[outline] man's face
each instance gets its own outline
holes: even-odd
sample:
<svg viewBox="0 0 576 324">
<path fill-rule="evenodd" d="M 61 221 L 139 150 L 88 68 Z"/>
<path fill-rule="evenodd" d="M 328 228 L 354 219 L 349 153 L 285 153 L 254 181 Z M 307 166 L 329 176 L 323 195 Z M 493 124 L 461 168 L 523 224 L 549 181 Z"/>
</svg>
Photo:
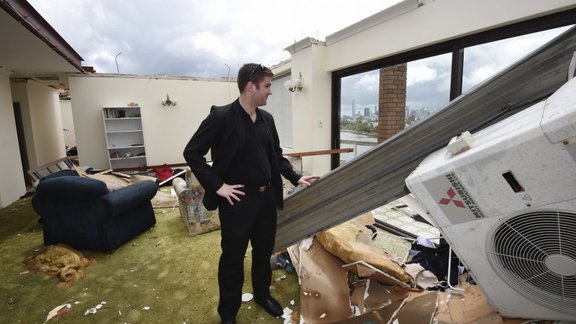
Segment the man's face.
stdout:
<svg viewBox="0 0 576 324">
<path fill-rule="evenodd" d="M 254 93 L 254 98 L 256 102 L 257 106 L 263 106 L 267 104 L 267 99 L 272 93 L 271 86 L 272 82 L 272 78 L 270 77 L 264 77 L 259 84 Z"/>
</svg>

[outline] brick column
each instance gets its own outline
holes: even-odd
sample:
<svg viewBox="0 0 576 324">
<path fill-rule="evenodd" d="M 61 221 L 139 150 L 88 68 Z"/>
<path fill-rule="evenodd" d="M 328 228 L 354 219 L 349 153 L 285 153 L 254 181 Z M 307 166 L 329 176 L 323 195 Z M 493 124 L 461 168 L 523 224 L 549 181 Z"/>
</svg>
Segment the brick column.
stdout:
<svg viewBox="0 0 576 324">
<path fill-rule="evenodd" d="M 379 118 L 377 130 L 377 136 L 379 144 L 397 133 L 404 128 L 405 118 L 406 94 L 406 86 L 407 66 L 405 63 L 385 68 L 380 70 L 379 87 Z"/>
</svg>

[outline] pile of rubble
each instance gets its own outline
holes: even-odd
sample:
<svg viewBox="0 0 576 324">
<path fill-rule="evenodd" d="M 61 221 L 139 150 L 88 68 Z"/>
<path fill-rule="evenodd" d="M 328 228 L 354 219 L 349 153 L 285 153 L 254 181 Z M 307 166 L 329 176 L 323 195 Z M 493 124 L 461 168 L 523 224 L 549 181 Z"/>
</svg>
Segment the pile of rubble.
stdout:
<svg viewBox="0 0 576 324">
<path fill-rule="evenodd" d="M 374 243 L 375 232 L 366 226 L 374 223 L 372 215 L 368 214 L 335 227 L 289 247 L 287 251 L 300 280 L 300 309 L 285 322 L 302 323 L 494 323 L 521 323 L 525 320 L 504 319 L 495 312 L 479 288 L 475 285 L 466 281 L 453 286 L 446 282 L 444 277 L 439 280 L 432 272 L 421 265 L 390 254 L 383 248 Z M 414 241 L 408 244 L 414 247 Z M 460 278 L 466 277 L 465 272 Z"/>
</svg>

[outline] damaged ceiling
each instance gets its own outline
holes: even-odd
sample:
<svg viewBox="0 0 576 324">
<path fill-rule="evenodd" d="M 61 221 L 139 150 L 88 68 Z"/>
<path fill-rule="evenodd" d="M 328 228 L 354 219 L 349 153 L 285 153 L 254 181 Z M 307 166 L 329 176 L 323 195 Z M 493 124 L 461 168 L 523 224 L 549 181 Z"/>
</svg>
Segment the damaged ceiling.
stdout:
<svg viewBox="0 0 576 324">
<path fill-rule="evenodd" d="M 0 10 L 0 43 L 4 44 L 0 54 L 0 68 L 11 72 L 11 78 L 32 79 L 57 89 L 68 89 L 66 73 L 82 72 L 81 61 L 83 60 L 80 56 L 41 16 L 32 6 L 25 1 L 2 0 L 0 6 L 4 10 Z"/>
</svg>

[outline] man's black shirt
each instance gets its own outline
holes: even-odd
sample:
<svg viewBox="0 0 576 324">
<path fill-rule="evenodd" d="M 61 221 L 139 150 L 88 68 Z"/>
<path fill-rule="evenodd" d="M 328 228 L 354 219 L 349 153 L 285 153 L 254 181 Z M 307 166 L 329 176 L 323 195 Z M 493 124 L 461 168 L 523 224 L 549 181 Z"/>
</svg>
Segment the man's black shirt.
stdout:
<svg viewBox="0 0 576 324">
<path fill-rule="evenodd" d="M 242 113 L 242 122 L 244 123 L 245 137 L 244 148 L 239 150 L 238 154 L 234 159 L 230 166 L 224 180 L 227 184 L 243 184 L 248 188 L 256 188 L 269 183 L 271 178 L 271 165 L 268 156 L 274 156 L 267 151 L 271 147 L 270 143 L 271 137 L 264 121 L 257 108 L 257 114 L 256 121 L 252 122 L 250 116 L 241 108 Z"/>
</svg>

